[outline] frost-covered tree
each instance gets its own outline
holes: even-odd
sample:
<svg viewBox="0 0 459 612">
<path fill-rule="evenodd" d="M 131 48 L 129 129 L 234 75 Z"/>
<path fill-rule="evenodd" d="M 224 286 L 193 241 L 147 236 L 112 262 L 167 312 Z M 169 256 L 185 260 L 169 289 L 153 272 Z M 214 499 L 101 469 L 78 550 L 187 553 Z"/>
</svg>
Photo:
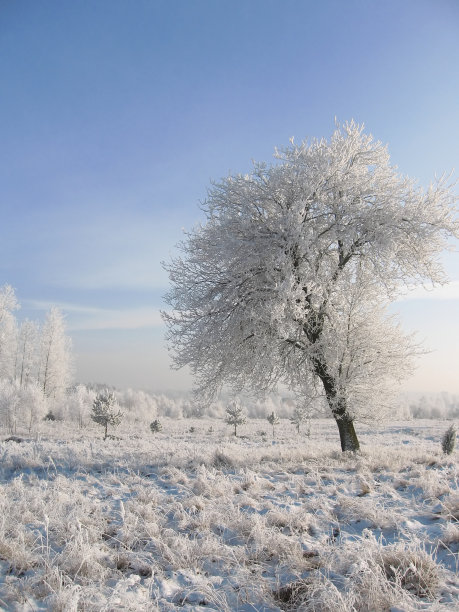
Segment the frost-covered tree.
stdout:
<svg viewBox="0 0 459 612">
<path fill-rule="evenodd" d="M 58 397 L 62 395 L 71 382 L 72 376 L 72 364 L 71 343 L 70 339 L 66 336 L 64 318 L 62 312 L 57 308 L 53 306 L 47 315 L 41 334 L 40 361 L 38 379 L 45 396 L 50 397 Z"/>
<path fill-rule="evenodd" d="M 2 425 L 7 428 L 8 432 L 11 434 L 16 434 L 19 417 L 19 408 L 20 402 L 19 389 L 17 383 L 14 381 L 6 379 L 0 379 L 0 417 Z"/>
<path fill-rule="evenodd" d="M 102 425 L 104 428 L 104 440 L 106 440 L 108 435 L 108 425 L 115 427 L 119 425 L 123 417 L 123 413 L 117 409 L 118 406 L 115 394 L 111 392 L 107 391 L 102 393 L 98 393 L 95 398 L 93 404 L 91 416 L 91 419 L 98 424 Z"/>
<path fill-rule="evenodd" d="M 298 435 L 300 432 L 300 425 L 308 419 L 310 415 L 308 409 L 304 406 L 296 406 L 290 419 L 290 422 L 296 427 Z"/>
<path fill-rule="evenodd" d="M 155 396 L 156 400 L 157 410 L 157 414 L 161 416 L 165 416 L 177 419 L 183 416 L 181 403 L 175 399 L 167 396 L 163 394 Z"/>
<path fill-rule="evenodd" d="M 19 412 L 23 423 L 30 435 L 32 428 L 44 418 L 47 412 L 47 399 L 43 394 L 41 389 L 33 381 L 20 389 L 18 394 L 19 396 Z"/>
<path fill-rule="evenodd" d="M 46 412 L 46 400 L 41 391 L 33 381 L 20 389 L 18 381 L 4 379 L 0 381 L 0 424 L 7 428 L 8 432 L 12 434 L 17 433 L 18 428 L 26 429 L 31 433 L 32 429 L 44 416 Z"/>
<path fill-rule="evenodd" d="M 36 375 L 38 362 L 38 350 L 39 330 L 37 324 L 26 319 L 20 326 L 19 330 L 17 346 L 16 367 L 16 379 L 19 383 L 20 388 L 26 386 L 32 378 Z"/>
<path fill-rule="evenodd" d="M 146 421 L 156 414 L 157 410 L 157 405 L 153 396 L 146 392 L 139 390 L 134 390 L 130 388 L 118 393 L 117 395 L 119 403 L 125 413 L 129 416 L 130 420 L 135 419 L 135 420 Z"/>
<path fill-rule="evenodd" d="M 96 394 L 95 392 L 87 388 L 86 385 L 78 384 L 67 397 L 66 407 L 66 411 L 70 418 L 78 423 L 78 426 L 81 430 L 87 424 Z"/>
<path fill-rule="evenodd" d="M 256 164 L 251 174 L 231 176 L 212 186 L 203 207 L 207 221 L 190 232 L 180 246 L 183 254 L 167 266 L 173 287 L 165 298 L 172 309 L 163 315 L 168 326 L 168 339 L 176 367 L 189 366 L 196 378 L 196 392 L 211 400 L 226 383 L 235 393 L 243 389 L 256 393 L 273 391 L 281 382 L 294 391 L 301 401 L 315 394 L 324 396 L 339 429 L 342 451 L 359 449 L 354 423 L 357 419 L 373 419 L 389 410 L 391 385 L 410 371 L 410 358 L 417 352 L 412 339 L 403 334 L 396 321 L 388 315 L 386 307 L 402 292 L 416 284 L 445 281 L 438 257 L 450 236 L 459 234 L 454 215 L 456 198 L 443 177 L 425 191 L 391 165 L 386 147 L 365 133 L 354 121 L 336 129 L 330 140 L 314 140 L 277 151 L 275 164 Z"/>
<path fill-rule="evenodd" d="M 0 378 L 12 380 L 14 376 L 14 371 L 16 354 L 17 334 L 17 326 L 16 319 L 13 313 L 19 306 L 14 290 L 10 285 L 5 285 L 0 288 Z"/>
<path fill-rule="evenodd" d="M 275 411 L 272 411 L 267 417 L 268 422 L 271 424 L 272 428 L 273 438 L 275 437 L 275 426 L 279 424 L 281 422 L 280 421 L 279 417 Z"/>
<path fill-rule="evenodd" d="M 225 421 L 228 425 L 232 425 L 234 428 L 234 436 L 237 436 L 237 427 L 246 423 L 247 420 L 245 411 L 238 400 L 233 400 L 227 407 L 225 413 Z"/>
</svg>

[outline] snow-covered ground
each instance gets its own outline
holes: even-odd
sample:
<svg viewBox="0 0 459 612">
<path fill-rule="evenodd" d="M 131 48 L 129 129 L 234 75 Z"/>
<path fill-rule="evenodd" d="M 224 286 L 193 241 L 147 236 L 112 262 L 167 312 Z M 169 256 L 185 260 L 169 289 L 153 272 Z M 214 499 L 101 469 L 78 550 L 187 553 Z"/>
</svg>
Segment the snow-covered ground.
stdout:
<svg viewBox="0 0 459 612">
<path fill-rule="evenodd" d="M 439 421 L 409 421 L 376 428 L 358 427 L 363 452 L 355 457 L 341 454 L 335 424 L 328 420 L 313 421 L 309 438 L 282 419 L 274 440 L 267 420 L 251 420 L 239 429 L 236 439 L 222 420 L 161 419 L 164 431 L 152 435 L 147 425 L 119 426 L 116 439 L 102 440 L 100 426 L 79 430 L 65 423 L 45 423 L 39 436 L 24 436 L 22 442 L 0 442 L 0 608 L 6 610 L 203 610 L 238 611 L 315 610 L 325 611 L 458 610 L 459 505 L 457 451 L 449 457 L 441 454 L 440 439 L 450 423 Z"/>
</svg>

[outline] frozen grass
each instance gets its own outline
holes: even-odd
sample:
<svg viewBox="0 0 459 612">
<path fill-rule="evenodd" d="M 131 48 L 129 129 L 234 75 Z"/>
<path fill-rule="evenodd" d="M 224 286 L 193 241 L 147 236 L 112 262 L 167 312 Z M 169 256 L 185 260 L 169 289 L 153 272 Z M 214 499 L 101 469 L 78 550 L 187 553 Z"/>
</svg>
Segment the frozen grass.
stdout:
<svg viewBox="0 0 459 612">
<path fill-rule="evenodd" d="M 101 440 L 100 428 L 77 431 L 64 423 L 44 423 L 40 436 L 0 444 L 0 607 L 6 610 L 198 610 L 245 611 L 312 610 L 316 611 L 455 610 L 458 605 L 459 498 L 456 453 L 445 457 L 440 444 L 445 422 L 420 421 L 396 424 L 378 431 L 361 429 L 362 453 L 356 456 L 339 453 L 338 438 L 330 421 L 313 421 L 310 439 L 298 435 L 288 421 L 280 421 L 274 442 L 259 432 L 267 429 L 264 421 L 248 421 L 236 439 L 224 422 L 207 420 L 163 420 L 163 432 L 152 434 L 145 423 L 117 433 L 120 439 Z"/>
</svg>

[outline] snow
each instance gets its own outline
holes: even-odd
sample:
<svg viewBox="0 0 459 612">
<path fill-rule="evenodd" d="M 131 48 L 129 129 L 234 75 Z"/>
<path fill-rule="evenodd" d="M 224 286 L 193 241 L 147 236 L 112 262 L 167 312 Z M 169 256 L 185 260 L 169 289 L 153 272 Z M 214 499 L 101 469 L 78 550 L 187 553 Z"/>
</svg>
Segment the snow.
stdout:
<svg viewBox="0 0 459 612">
<path fill-rule="evenodd" d="M 222 419 L 162 419 L 163 432 L 152 434 L 145 422 L 115 431 L 119 439 L 101 440 L 101 428 L 96 425 L 80 430 L 64 422 L 43 423 L 40 434 L 0 444 L 0 608 L 6 610 L 219 610 L 223 611 L 336 610 L 455 610 L 458 605 L 459 505 L 457 455 L 442 455 L 440 440 L 449 423 L 442 421 L 399 422 L 375 429 L 360 427 L 361 454 L 340 453 L 336 426 L 332 420 L 312 420 L 310 438 L 303 435 L 285 418 L 276 427 L 276 440 L 262 434 L 267 420 L 249 419 L 236 439 Z"/>
</svg>

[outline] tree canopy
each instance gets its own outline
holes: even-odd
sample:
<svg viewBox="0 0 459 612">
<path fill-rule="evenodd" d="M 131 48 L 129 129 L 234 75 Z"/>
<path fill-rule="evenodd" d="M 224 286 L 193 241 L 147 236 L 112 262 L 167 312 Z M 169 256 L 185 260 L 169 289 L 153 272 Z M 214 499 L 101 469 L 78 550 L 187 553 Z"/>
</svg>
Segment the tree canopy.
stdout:
<svg viewBox="0 0 459 612">
<path fill-rule="evenodd" d="M 458 236 L 454 195 L 445 178 L 440 178 L 425 191 L 391 165 L 387 148 L 364 132 L 363 127 L 351 122 L 335 130 L 330 140 L 295 143 L 276 151 L 274 164 L 257 163 L 250 174 L 230 176 L 212 185 L 203 206 L 206 221 L 188 233 L 180 246 L 182 253 L 167 266 L 172 286 L 166 298 L 173 310 L 163 314 L 168 326 L 168 339 L 176 367 L 189 365 L 195 377 L 197 393 L 211 400 L 225 384 L 235 391 L 248 390 L 263 394 L 283 383 L 302 397 L 322 393 L 338 425 L 342 450 L 357 450 L 359 445 L 353 421 L 381 415 L 389 405 L 391 384 L 408 373 L 416 349 L 413 339 L 403 333 L 395 319 L 387 314 L 387 305 L 408 287 L 425 282 L 440 283 L 445 280 L 439 258 L 450 236 Z"/>
</svg>

